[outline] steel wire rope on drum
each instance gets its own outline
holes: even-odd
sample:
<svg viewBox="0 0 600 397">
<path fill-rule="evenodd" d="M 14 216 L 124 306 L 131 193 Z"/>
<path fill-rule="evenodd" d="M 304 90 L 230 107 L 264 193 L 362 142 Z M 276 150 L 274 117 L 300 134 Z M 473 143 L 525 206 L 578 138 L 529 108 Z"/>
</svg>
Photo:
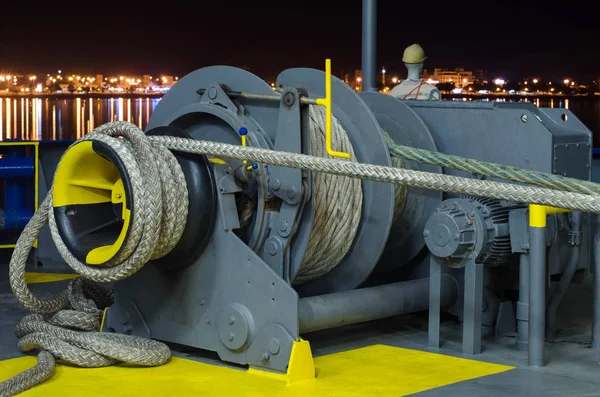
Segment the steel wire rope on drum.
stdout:
<svg viewBox="0 0 600 397">
<path fill-rule="evenodd" d="M 400 217 L 405 208 L 408 190 L 406 185 L 395 185 L 395 202 L 392 223 L 395 223 Z M 393 166 L 397 168 L 405 168 L 404 159 L 398 156 L 391 156 L 391 161 Z M 395 144 L 393 140 L 389 134 L 385 130 L 381 130 L 388 146 L 389 147 L 393 147 Z"/>
<path fill-rule="evenodd" d="M 467 158 L 402 145 L 398 145 L 389 140 L 388 144 L 392 157 L 407 160 L 411 160 L 422 163 L 449 168 L 501 179 L 571 192 L 586 194 L 596 194 L 600 193 L 600 185 L 593 182 L 565 177 L 561 175 L 546 173 Z"/>
</svg>

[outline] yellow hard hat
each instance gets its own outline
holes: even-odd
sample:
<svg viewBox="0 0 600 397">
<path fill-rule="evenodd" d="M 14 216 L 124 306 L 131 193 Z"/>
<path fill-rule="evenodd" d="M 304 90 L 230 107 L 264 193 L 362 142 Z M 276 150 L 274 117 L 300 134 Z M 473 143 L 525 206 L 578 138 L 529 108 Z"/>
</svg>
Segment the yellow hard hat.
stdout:
<svg viewBox="0 0 600 397">
<path fill-rule="evenodd" d="M 427 58 L 424 53 L 423 48 L 418 44 L 413 44 L 405 49 L 402 60 L 404 63 L 413 64 L 424 62 Z"/>
</svg>

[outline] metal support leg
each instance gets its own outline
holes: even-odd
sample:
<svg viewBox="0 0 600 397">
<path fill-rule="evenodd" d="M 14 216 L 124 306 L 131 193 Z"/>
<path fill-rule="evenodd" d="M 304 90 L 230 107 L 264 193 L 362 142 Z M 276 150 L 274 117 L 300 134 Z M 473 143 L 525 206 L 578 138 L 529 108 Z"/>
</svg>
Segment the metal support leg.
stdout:
<svg viewBox="0 0 600 397">
<path fill-rule="evenodd" d="M 530 239 L 530 286 L 529 309 L 529 357 L 528 361 L 530 366 L 541 367 L 545 365 L 544 358 L 545 330 L 546 298 L 546 253 L 545 227 L 529 227 Z"/>
<path fill-rule="evenodd" d="M 523 253 L 520 257 L 519 288 L 519 299 L 517 303 L 517 310 L 516 316 L 518 321 L 516 346 L 516 350 L 525 351 L 528 349 L 529 328 L 529 281 L 530 265 L 529 254 Z"/>
<path fill-rule="evenodd" d="M 472 355 L 481 353 L 481 334 L 483 301 L 483 271 L 484 267 L 482 263 L 477 263 L 473 260 L 469 260 L 466 265 L 465 270 L 465 278 L 463 331 L 463 353 Z"/>
<path fill-rule="evenodd" d="M 594 280 L 593 299 L 593 312 L 592 335 L 592 348 L 596 349 L 600 349 L 600 216 L 596 215 L 596 222 L 594 240 L 594 257 L 593 276 Z"/>
<path fill-rule="evenodd" d="M 438 258 L 434 255 L 430 255 L 430 267 L 429 290 L 429 316 L 428 339 L 428 345 L 430 348 L 439 349 L 440 345 L 440 323 L 441 301 L 441 264 Z"/>
</svg>

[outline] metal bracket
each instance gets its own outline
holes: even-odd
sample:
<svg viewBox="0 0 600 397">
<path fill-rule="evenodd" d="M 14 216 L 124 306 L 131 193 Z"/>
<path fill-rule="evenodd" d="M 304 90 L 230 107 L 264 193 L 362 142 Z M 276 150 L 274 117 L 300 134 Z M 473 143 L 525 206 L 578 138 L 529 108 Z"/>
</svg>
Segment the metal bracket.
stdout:
<svg viewBox="0 0 600 397">
<path fill-rule="evenodd" d="M 260 331 L 248 349 L 247 354 L 247 359 L 249 366 L 275 369 L 279 369 L 284 372 L 289 363 L 294 337 L 284 328 L 278 324 L 270 324 Z"/>
<path fill-rule="evenodd" d="M 500 303 L 500 305 L 496 320 L 495 335 L 496 338 L 499 338 L 510 335 L 515 335 L 516 331 L 515 311 L 513 305 L 511 301 L 505 301 Z"/>
<path fill-rule="evenodd" d="M 227 164 L 213 164 L 213 169 L 217 183 L 218 192 L 222 196 L 221 203 L 219 207 L 225 230 L 232 230 L 240 228 L 239 218 L 234 194 L 243 190 L 236 184 L 234 172 L 231 169 Z"/>
<path fill-rule="evenodd" d="M 212 83 L 203 93 L 200 100 L 200 103 L 207 103 L 212 105 L 216 105 L 221 107 L 236 115 L 244 114 L 244 110 L 242 105 L 234 103 L 228 96 L 226 91 L 226 87 L 224 87 L 220 84 L 216 83 Z"/>
<path fill-rule="evenodd" d="M 269 236 L 265 242 L 262 258 L 286 281 L 291 282 L 289 243 L 297 229 L 298 221 L 304 207 L 309 189 L 308 184 L 303 182 L 307 176 L 299 169 L 271 166 L 267 168 L 269 185 L 271 193 L 281 199 L 282 203 L 277 216 L 272 218 Z M 287 88 L 282 92 L 274 149 L 280 151 L 302 153 L 302 147 L 308 148 L 308 123 L 306 119 L 307 113 L 301 108 L 300 93 L 296 88 Z"/>
<path fill-rule="evenodd" d="M 511 249 L 512 253 L 519 253 L 519 254 L 528 252 L 529 248 L 529 238 L 528 221 L 529 217 L 528 212 L 528 208 L 513 209 L 509 213 L 509 225 Z"/>
<path fill-rule="evenodd" d="M 291 271 L 290 273 L 291 261 L 289 245 L 297 229 L 298 223 L 306 202 L 306 197 L 303 197 L 299 204 L 293 205 L 283 202 L 280 209 L 279 213 L 271 218 L 270 232 L 269 236 L 265 242 L 262 258 L 276 273 L 289 283 L 291 282 Z M 303 192 L 307 193 L 306 183 L 304 185 Z"/>
<path fill-rule="evenodd" d="M 279 112 L 274 146 L 274 150 L 295 153 L 302 153 L 302 136 L 308 136 L 304 130 L 307 126 L 302 124 L 302 110 L 299 92 L 293 88 L 286 88 L 282 94 Z M 290 168 L 273 166 L 269 168 L 270 174 L 269 185 L 274 194 L 285 202 L 291 204 L 297 204 L 302 197 L 302 170 L 295 168 Z"/>
</svg>

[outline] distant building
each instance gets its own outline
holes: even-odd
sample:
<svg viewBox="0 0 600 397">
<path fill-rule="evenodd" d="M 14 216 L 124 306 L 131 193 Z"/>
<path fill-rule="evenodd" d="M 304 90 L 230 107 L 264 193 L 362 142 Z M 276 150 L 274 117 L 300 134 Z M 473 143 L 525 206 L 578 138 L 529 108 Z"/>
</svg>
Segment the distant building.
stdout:
<svg viewBox="0 0 600 397">
<path fill-rule="evenodd" d="M 471 71 L 467 71 L 462 68 L 457 68 L 452 70 L 446 69 L 441 69 L 437 68 L 433 70 L 433 74 L 429 75 L 428 81 L 434 84 L 443 83 L 452 83 L 458 88 L 462 88 L 470 84 L 474 83 L 475 79 L 474 73 Z"/>
<path fill-rule="evenodd" d="M 104 76 L 101 74 L 97 74 L 95 77 L 94 84 L 96 88 L 102 88 L 104 85 Z"/>
<path fill-rule="evenodd" d="M 486 70 L 480 70 L 482 69 L 478 70 L 477 70 L 474 72 L 475 80 L 479 82 L 483 82 L 488 81 L 488 77 L 487 72 Z"/>
</svg>

